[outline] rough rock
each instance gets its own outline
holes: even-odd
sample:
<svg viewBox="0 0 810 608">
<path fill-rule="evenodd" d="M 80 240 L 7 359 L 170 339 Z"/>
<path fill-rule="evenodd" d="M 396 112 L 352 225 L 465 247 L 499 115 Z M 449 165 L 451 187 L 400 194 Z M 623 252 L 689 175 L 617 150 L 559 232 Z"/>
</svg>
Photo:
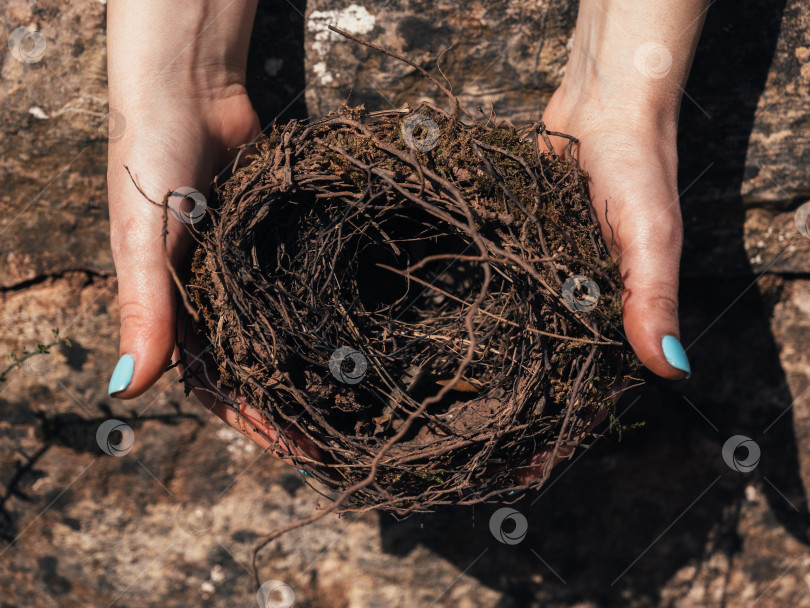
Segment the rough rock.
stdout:
<svg viewBox="0 0 810 608">
<path fill-rule="evenodd" d="M 810 479 L 810 279 L 810 241 L 796 224 L 797 210 L 807 197 L 810 7 L 800 0 L 719 1 L 712 4 L 684 103 L 681 121 L 681 185 L 686 233 L 681 296 L 682 333 L 695 373 L 687 383 L 650 382 L 620 403 L 624 432 L 607 436 L 558 470 L 548 488 L 511 506 L 527 519 L 527 535 L 518 545 L 503 544 L 489 529 L 490 518 L 502 505 L 449 511 L 399 522 L 372 514 L 327 518 L 272 543 L 260 558 L 262 576 L 289 584 L 300 606 L 356 608 L 446 606 L 505 608 L 627 606 L 807 606 L 810 581 L 807 490 Z M 48 343 L 53 327 L 72 339 L 12 370 L 0 391 L 0 606 L 251 606 L 256 601 L 245 565 L 256 536 L 325 502 L 295 470 L 269 458 L 183 395 L 170 371 L 144 397 L 125 403 L 108 398 L 104 389 L 117 354 L 118 311 L 105 205 L 106 101 L 104 2 L 7 1 L 0 9 L 4 33 L 29 25 L 39 29 L 47 44 L 41 61 L 27 63 L 3 52 L 0 78 L 0 354 Z M 331 35 L 323 26 L 331 22 L 414 59 L 437 74 L 436 61 L 463 101 L 513 120 L 536 119 L 562 75 L 576 10 L 574 1 L 472 3 L 375 0 L 365 3 L 312 1 L 260 6 L 249 59 L 249 88 L 263 123 L 327 111 L 345 100 L 374 109 L 433 97 L 437 93 L 407 66 Z M 118 457 L 101 452 L 95 433 L 110 418 L 126 423 L 135 434 L 132 450 Z M 723 461 L 722 446 L 735 434 L 750 438 L 762 452 L 756 468 L 744 473 Z"/>
</svg>

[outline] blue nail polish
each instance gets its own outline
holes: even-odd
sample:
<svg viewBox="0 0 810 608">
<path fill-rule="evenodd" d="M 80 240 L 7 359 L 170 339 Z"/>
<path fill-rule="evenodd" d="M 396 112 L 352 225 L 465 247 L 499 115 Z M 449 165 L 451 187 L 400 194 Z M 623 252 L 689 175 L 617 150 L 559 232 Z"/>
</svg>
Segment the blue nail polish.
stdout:
<svg viewBox="0 0 810 608">
<path fill-rule="evenodd" d="M 691 376 L 691 368 L 685 351 L 679 340 L 673 336 L 668 335 L 663 337 L 662 342 L 662 347 L 664 355 L 668 363 L 672 366 L 687 373 L 686 379 Z"/>
<path fill-rule="evenodd" d="M 112 395 L 117 392 L 122 391 L 127 388 L 131 381 L 134 369 L 134 359 L 132 355 L 124 354 L 119 360 L 112 374 L 108 389 L 108 395 Z"/>
</svg>

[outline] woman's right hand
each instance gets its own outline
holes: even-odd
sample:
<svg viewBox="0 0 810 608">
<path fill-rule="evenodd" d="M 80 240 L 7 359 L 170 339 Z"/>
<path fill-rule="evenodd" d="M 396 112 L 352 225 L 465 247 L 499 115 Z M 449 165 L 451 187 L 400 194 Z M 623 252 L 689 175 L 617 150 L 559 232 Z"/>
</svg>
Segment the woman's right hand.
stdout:
<svg viewBox="0 0 810 608">
<path fill-rule="evenodd" d="M 707 0 L 653 0 L 649 2 L 581 0 L 573 46 L 563 81 L 545 109 L 543 119 L 549 129 L 570 134 L 580 139 L 576 149 L 580 167 L 589 174 L 591 197 L 605 237 L 618 261 L 624 285 L 623 300 L 624 332 L 642 363 L 655 374 L 672 380 L 688 377 L 692 370 L 680 339 L 678 312 L 679 265 L 683 233 L 678 189 L 677 128 L 680 103 L 705 15 Z M 553 138 L 558 153 L 566 155 L 569 140 Z"/>
</svg>

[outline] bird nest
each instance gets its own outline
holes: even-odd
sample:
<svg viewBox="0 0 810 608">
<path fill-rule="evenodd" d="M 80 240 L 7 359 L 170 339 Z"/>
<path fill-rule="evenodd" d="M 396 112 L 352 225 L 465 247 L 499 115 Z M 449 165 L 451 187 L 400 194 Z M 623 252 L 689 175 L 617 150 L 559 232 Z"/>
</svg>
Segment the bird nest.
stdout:
<svg viewBox="0 0 810 608">
<path fill-rule="evenodd" d="M 430 511 L 439 506 L 490 501 L 511 492 L 542 485 L 554 464 L 594 438 L 595 426 L 611 412 L 614 388 L 638 366 L 621 333 L 621 280 L 599 228 L 577 161 L 555 155 L 542 122 L 518 128 L 485 116 L 479 119 L 424 103 L 418 107 L 371 113 L 349 106 L 318 119 L 277 125 L 249 152 L 248 163 L 216 190 L 207 227 L 195 231 L 198 242 L 186 287 L 203 320 L 200 327 L 218 369 L 217 398 L 233 407 L 235 391 L 262 413 L 284 441 L 316 446 L 320 457 L 292 456 L 297 466 L 329 488 L 344 492 L 339 499 L 345 509 L 378 508 L 401 514 Z"/>
</svg>

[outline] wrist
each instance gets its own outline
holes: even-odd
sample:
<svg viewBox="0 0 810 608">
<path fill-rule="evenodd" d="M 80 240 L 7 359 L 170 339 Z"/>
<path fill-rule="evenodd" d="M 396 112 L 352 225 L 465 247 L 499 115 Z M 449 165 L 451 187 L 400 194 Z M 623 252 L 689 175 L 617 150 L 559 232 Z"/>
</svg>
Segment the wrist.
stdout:
<svg viewBox="0 0 810 608">
<path fill-rule="evenodd" d="M 554 96 L 555 105 L 567 108 L 600 123 L 611 122 L 618 128 L 629 128 L 658 131 L 665 137 L 675 137 L 683 90 L 679 86 L 653 87 L 630 76 L 624 79 L 613 76 L 606 78 L 590 65 L 574 66 L 569 62 L 566 72 Z"/>
<path fill-rule="evenodd" d="M 682 96 L 703 22 L 705 0 L 652 0 L 642 3 L 632 0 L 581 0 L 572 49 L 559 93 L 571 102 L 607 109 L 613 108 L 626 114 L 654 117 L 658 121 L 676 122 Z"/>
<path fill-rule="evenodd" d="M 179 95 L 194 97 L 220 97 L 231 88 L 244 86 L 248 46 L 257 0 L 196 0 L 190 3 L 178 3 L 171 0 L 139 0 L 135 2 L 111 0 L 108 12 L 108 73 L 111 103 L 134 102 L 162 97 L 175 98 Z"/>
</svg>

